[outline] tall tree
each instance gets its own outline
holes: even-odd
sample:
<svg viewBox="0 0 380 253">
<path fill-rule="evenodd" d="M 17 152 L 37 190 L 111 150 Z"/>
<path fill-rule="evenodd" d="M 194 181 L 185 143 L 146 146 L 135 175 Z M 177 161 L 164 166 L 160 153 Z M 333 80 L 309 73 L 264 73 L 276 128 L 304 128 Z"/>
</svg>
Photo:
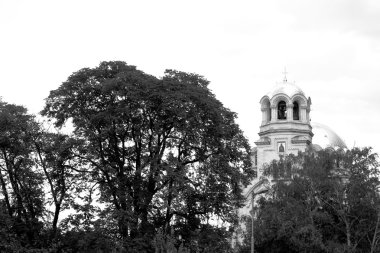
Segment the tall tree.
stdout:
<svg viewBox="0 0 380 253">
<path fill-rule="evenodd" d="M 33 145 L 35 152 L 37 163 L 42 170 L 48 187 L 49 197 L 48 201 L 52 203 L 54 207 L 53 214 L 53 218 L 51 226 L 52 230 L 51 239 L 55 238 L 57 234 L 58 224 L 60 213 L 64 210 L 69 208 L 71 203 L 75 202 L 75 197 L 74 190 L 81 191 L 81 187 L 83 178 L 87 172 L 82 166 L 82 165 L 76 156 L 81 148 L 81 141 L 62 134 L 51 133 L 41 130 L 39 133 L 34 139 Z"/>
<path fill-rule="evenodd" d="M 297 156 L 290 156 L 283 160 L 273 162 L 268 166 L 267 171 L 277 182 L 273 187 L 271 196 L 259 202 L 259 214 L 255 222 L 258 247 L 263 252 L 277 252 L 281 249 L 285 249 L 289 252 L 365 252 L 376 251 L 375 240 L 378 227 L 377 220 L 380 200 L 378 190 L 380 185 L 379 178 L 379 167 L 376 154 L 373 154 L 369 148 L 357 149 L 345 151 L 324 150 L 317 153 L 301 153 Z"/>
<path fill-rule="evenodd" d="M 43 225 L 40 219 L 43 215 L 44 211 L 44 204 L 43 177 L 41 173 L 35 166 L 33 152 L 33 139 L 39 128 L 33 116 L 28 114 L 24 107 L 0 102 L 0 175 L 1 193 L 4 198 L 4 205 L 11 223 L 12 231 L 18 236 L 20 243 L 24 245 L 37 246 L 39 245 L 38 237 L 41 231 Z"/>
<path fill-rule="evenodd" d="M 122 62 L 103 62 L 97 67 L 92 69 L 86 68 L 74 73 L 56 90 L 52 91 L 46 101 L 46 106 L 42 113 L 56 120 L 56 126 L 62 126 L 68 119 L 72 119 L 75 135 L 85 141 L 86 153 L 80 156 L 91 167 L 93 179 L 98 182 L 101 195 L 100 201 L 107 203 L 107 211 L 116 218 L 117 232 L 126 242 L 138 238 L 152 238 L 156 228 L 163 227 L 166 233 L 172 233 L 173 229 L 189 242 L 195 238 L 187 238 L 185 231 L 199 229 L 214 215 L 232 223 L 234 219 L 232 210 L 242 204 L 241 185 L 247 185 L 254 172 L 250 170 L 249 145 L 235 121 L 236 114 L 225 108 L 215 97 L 208 88 L 208 81 L 198 75 L 171 70 L 167 70 L 163 78 L 158 79 Z"/>
</svg>

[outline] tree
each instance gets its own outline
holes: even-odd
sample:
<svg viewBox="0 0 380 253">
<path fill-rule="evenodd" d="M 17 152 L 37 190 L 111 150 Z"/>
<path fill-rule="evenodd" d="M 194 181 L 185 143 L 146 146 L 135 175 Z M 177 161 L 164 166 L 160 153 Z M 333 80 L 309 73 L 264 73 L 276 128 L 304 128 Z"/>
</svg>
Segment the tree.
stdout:
<svg viewBox="0 0 380 253">
<path fill-rule="evenodd" d="M 80 141 L 61 134 L 48 133 L 24 107 L 1 102 L 0 107 L 0 216 L 0 238 L 0 251 L 10 252 L 17 251 L 26 251 L 30 249 L 41 249 L 45 247 L 51 248 L 57 236 L 59 213 L 70 205 L 75 199 L 74 190 L 80 190 L 83 180 L 79 177 L 84 173 L 80 170 L 82 166 L 75 157 L 73 150 L 78 150 L 81 145 Z M 50 208 L 52 204 L 54 209 L 52 222 L 50 224 Z"/>
<path fill-rule="evenodd" d="M 1 209 L 3 217 L 9 233 L 13 233 L 17 237 L 19 242 L 22 246 L 39 247 L 41 242 L 38 239 L 42 230 L 43 225 L 40 219 L 45 211 L 44 204 L 43 178 L 41 172 L 37 170 L 35 166 L 32 145 L 34 136 L 38 131 L 38 125 L 32 115 L 27 114 L 27 110 L 23 107 L 1 102 L 0 105 L 0 175 L 1 193 L 3 197 L 1 201 Z"/>
<path fill-rule="evenodd" d="M 378 230 L 377 216 L 378 218 L 380 198 L 378 194 L 379 182 L 379 168 L 376 154 L 373 154 L 369 148 L 360 149 L 356 148 L 351 150 L 343 151 L 324 150 L 319 152 L 301 153 L 297 156 L 289 156 L 282 160 L 271 163 L 266 170 L 271 176 L 275 175 L 276 184 L 272 187 L 272 194 L 266 198 L 259 200 L 258 217 L 255 221 L 257 245 L 260 252 L 279 252 L 285 249 L 289 252 L 365 252 L 376 251 L 375 243 Z"/>
<path fill-rule="evenodd" d="M 189 245 L 194 239 L 188 231 L 199 229 L 213 216 L 232 223 L 236 218 L 231 211 L 243 204 L 244 199 L 241 193 L 241 186 L 248 184 L 253 174 L 250 164 L 250 146 L 235 122 L 236 114 L 223 107 L 207 87 L 208 81 L 198 75 L 171 70 L 167 70 L 163 78 L 158 79 L 122 62 L 103 62 L 97 67 L 92 69 L 86 68 L 74 73 L 57 90 L 51 91 L 42 114 L 54 119 L 57 127 L 63 126 L 68 119 L 72 119 L 75 137 L 84 140 L 86 153 L 77 155 L 90 167 L 92 179 L 99 185 L 100 199 L 106 206 L 104 212 L 114 218 L 116 229 L 115 236 L 120 236 L 127 245 L 133 245 L 135 241 L 144 240 L 147 245 L 145 251 L 152 248 L 150 243 L 157 228 L 163 228 L 166 234 L 173 233 L 181 236 Z"/>
<path fill-rule="evenodd" d="M 62 211 L 69 208 L 71 203 L 75 202 L 75 198 L 74 191 L 82 191 L 81 187 L 84 175 L 87 171 L 82 168 L 80 161 L 76 158 L 75 154 L 81 147 L 81 141 L 62 134 L 50 133 L 41 129 L 39 133 L 34 139 L 33 145 L 36 154 L 39 167 L 43 170 L 45 180 L 49 186 L 49 197 L 48 201 L 52 203 L 54 207 L 52 225 L 51 223 L 52 231 L 50 237 L 53 241 L 57 235 L 59 216 Z"/>
</svg>

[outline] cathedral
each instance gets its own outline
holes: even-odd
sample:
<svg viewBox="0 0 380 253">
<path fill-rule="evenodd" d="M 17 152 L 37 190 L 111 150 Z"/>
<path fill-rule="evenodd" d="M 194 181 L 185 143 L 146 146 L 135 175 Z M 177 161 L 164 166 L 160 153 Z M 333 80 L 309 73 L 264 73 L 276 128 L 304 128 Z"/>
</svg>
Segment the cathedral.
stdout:
<svg viewBox="0 0 380 253">
<path fill-rule="evenodd" d="M 243 191 L 247 198 L 247 205 L 243 208 L 239 210 L 239 215 L 250 215 L 251 205 L 252 204 L 251 197 L 265 192 L 265 190 L 271 182 L 267 180 L 263 180 L 263 167 L 268 164 L 273 160 L 277 160 L 284 156 L 291 154 L 295 155 L 308 149 L 312 149 L 317 151 L 323 148 L 344 149 L 346 148 L 344 141 L 333 131 L 328 127 L 322 124 L 311 122 L 310 118 L 311 104 L 311 98 L 306 96 L 302 90 L 292 82 L 288 82 L 285 76 L 282 82 L 278 83 L 274 88 L 261 98 L 260 104 L 262 115 L 262 120 L 259 132 L 259 139 L 255 142 L 256 146 L 253 151 L 253 155 L 252 159 L 254 168 L 257 172 L 257 176 L 250 185 Z"/>
<path fill-rule="evenodd" d="M 300 152 L 304 152 L 306 149 L 311 148 L 315 150 L 319 150 L 323 148 L 346 148 L 344 141 L 333 131 L 328 127 L 322 124 L 310 122 L 311 98 L 306 96 L 304 92 L 297 86 L 294 83 L 288 82 L 285 76 L 283 81 L 277 84 L 274 88 L 261 98 L 260 103 L 262 115 L 262 120 L 259 133 L 259 139 L 255 141 L 256 147 L 253 154 L 253 163 L 257 171 L 257 178 L 262 177 L 263 164 L 269 164 L 272 160 L 277 159 L 285 155 L 293 154 L 296 155 Z"/>
</svg>

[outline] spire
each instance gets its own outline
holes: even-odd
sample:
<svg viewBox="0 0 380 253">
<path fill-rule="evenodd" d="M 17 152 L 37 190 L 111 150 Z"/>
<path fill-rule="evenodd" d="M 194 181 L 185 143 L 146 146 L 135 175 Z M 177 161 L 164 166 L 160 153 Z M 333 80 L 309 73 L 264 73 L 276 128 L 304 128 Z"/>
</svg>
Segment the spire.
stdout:
<svg viewBox="0 0 380 253">
<path fill-rule="evenodd" d="M 287 81 L 287 76 L 286 76 L 288 72 L 286 71 L 286 67 L 284 67 L 284 73 L 283 71 L 284 77 L 283 82 L 286 83 Z"/>
</svg>

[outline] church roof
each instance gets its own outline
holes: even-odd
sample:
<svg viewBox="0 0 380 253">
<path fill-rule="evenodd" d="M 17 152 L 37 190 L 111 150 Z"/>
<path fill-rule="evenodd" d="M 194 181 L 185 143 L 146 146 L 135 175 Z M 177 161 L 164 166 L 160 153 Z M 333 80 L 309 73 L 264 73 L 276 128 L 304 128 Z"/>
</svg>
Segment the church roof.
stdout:
<svg viewBox="0 0 380 253">
<path fill-rule="evenodd" d="M 347 148 L 346 144 L 345 143 L 332 129 L 325 125 L 319 123 L 313 122 L 311 122 L 312 130 L 312 131 L 314 135 L 312 141 L 314 148 L 318 150 L 318 149 L 325 148 Z"/>
<path fill-rule="evenodd" d="M 288 82 L 285 79 L 283 82 L 279 83 L 273 87 L 269 93 L 267 93 L 267 96 L 270 98 L 278 94 L 285 94 L 291 98 L 292 97 L 297 94 L 300 94 L 305 96 L 304 92 L 296 85 L 294 83 Z"/>
</svg>

